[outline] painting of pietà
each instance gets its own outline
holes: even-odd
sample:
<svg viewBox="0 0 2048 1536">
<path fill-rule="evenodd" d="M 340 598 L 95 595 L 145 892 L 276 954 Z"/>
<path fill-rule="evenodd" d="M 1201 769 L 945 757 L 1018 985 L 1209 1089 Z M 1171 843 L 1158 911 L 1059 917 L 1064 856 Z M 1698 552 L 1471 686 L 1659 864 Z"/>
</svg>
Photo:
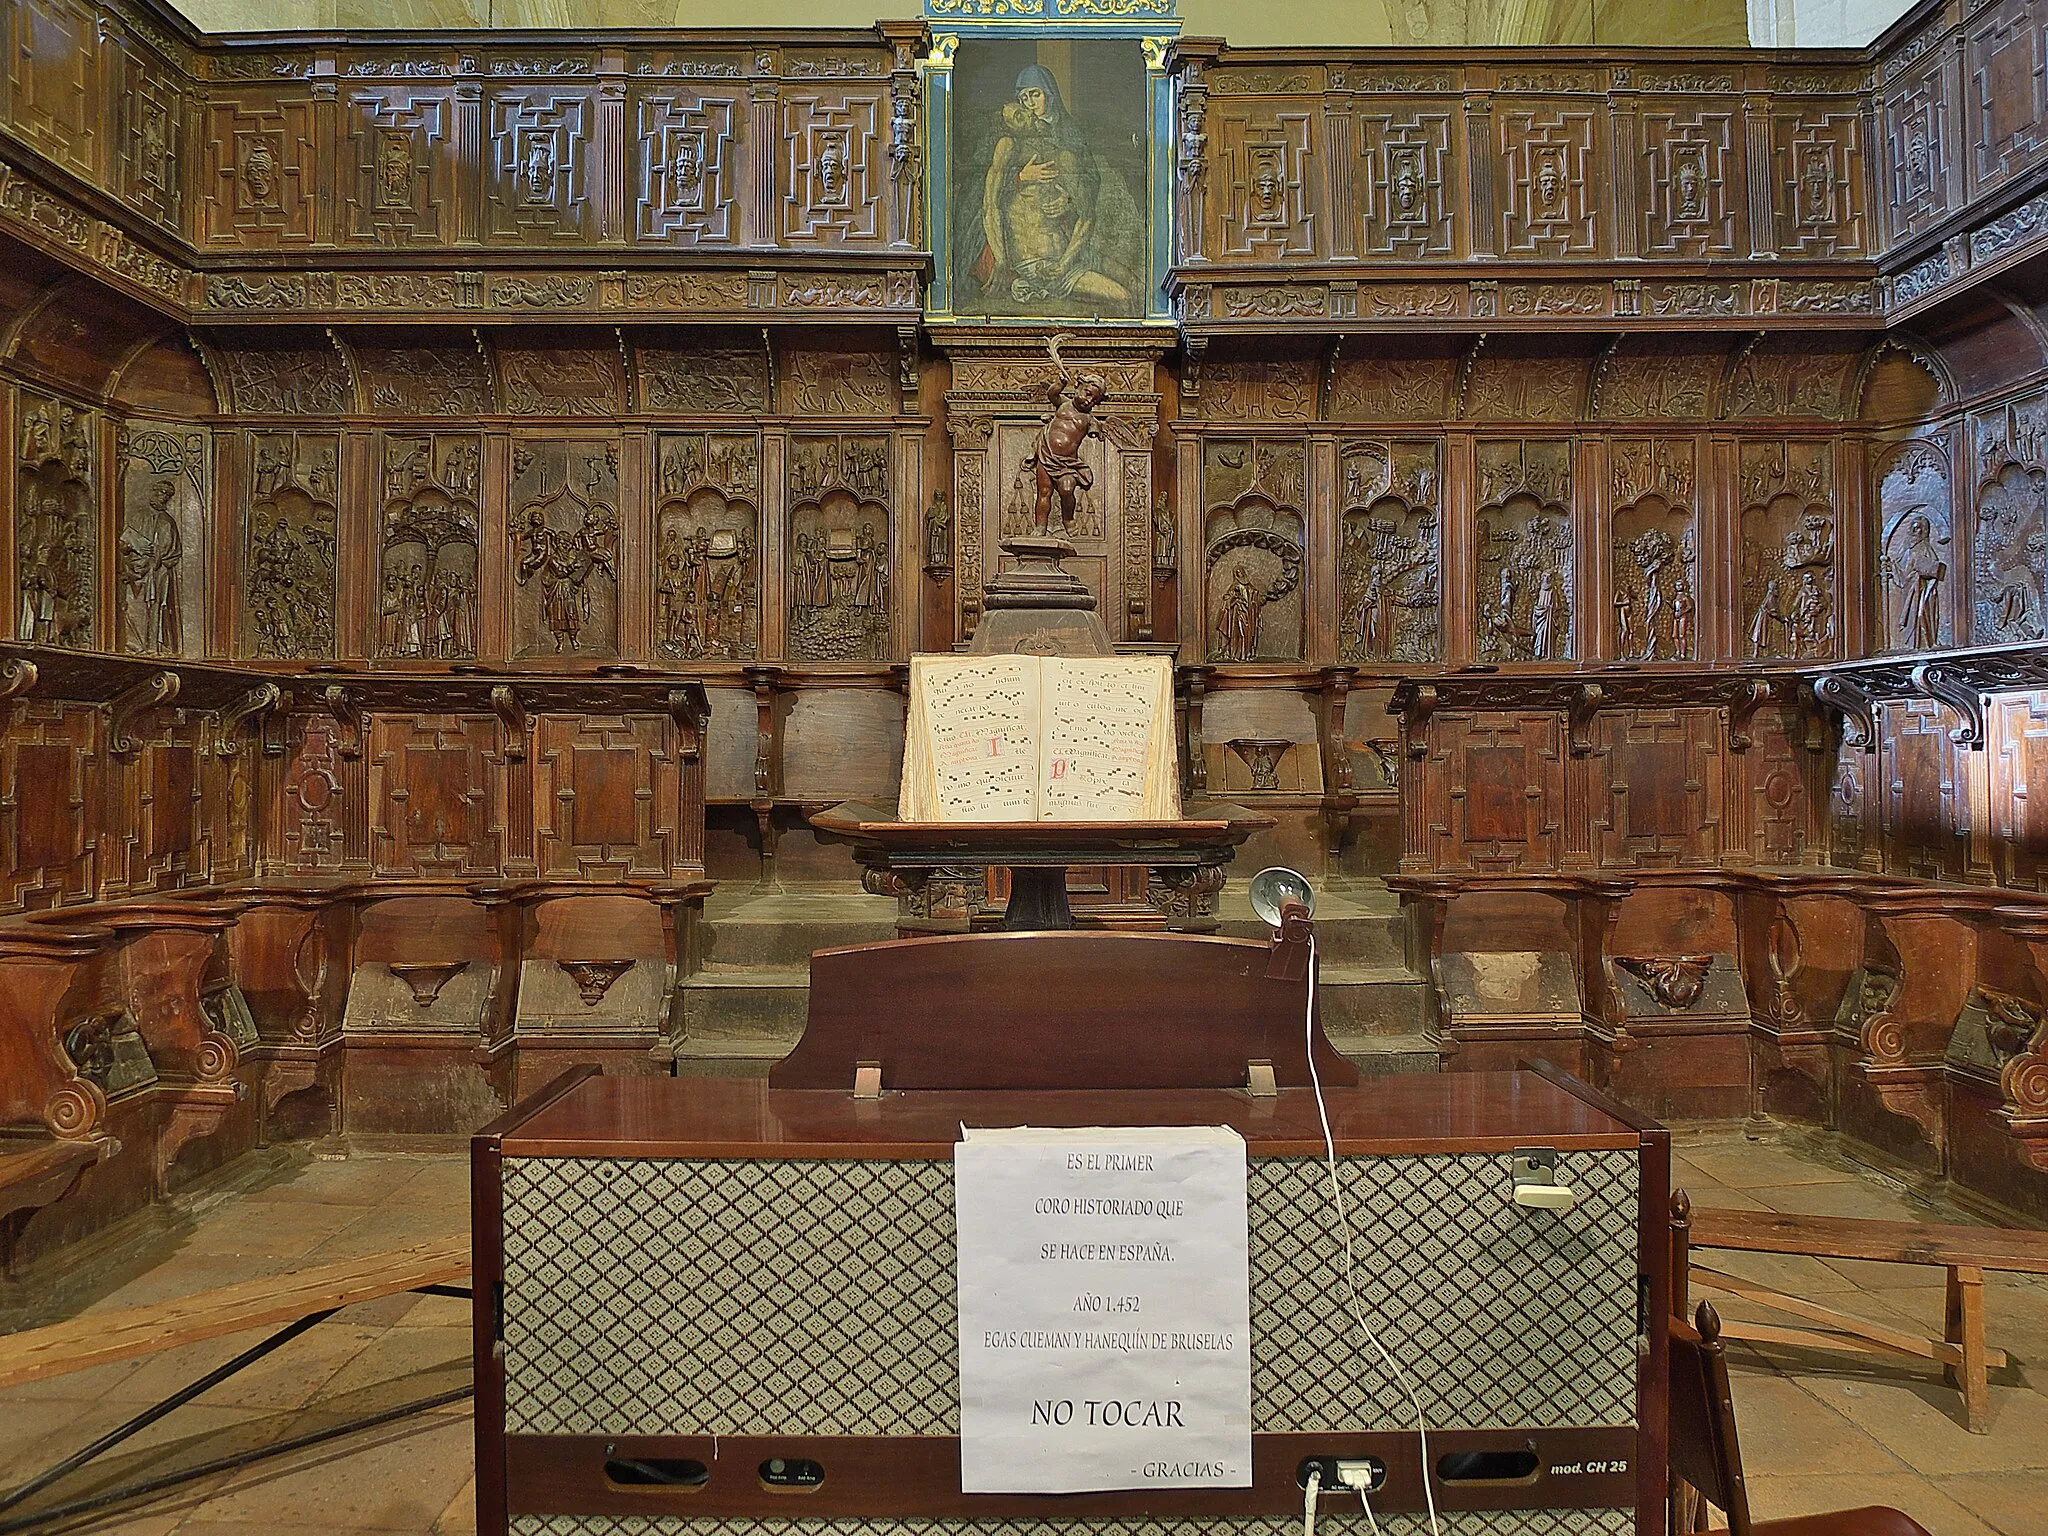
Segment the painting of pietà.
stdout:
<svg viewBox="0 0 2048 1536">
<path fill-rule="evenodd" d="M 1150 281 L 1146 213 L 1148 164 L 1146 75 L 1140 43 L 1131 39 L 962 41 L 954 65 L 956 152 L 949 191 L 954 239 L 955 311 L 964 314 L 1072 319 L 1141 317 Z"/>
</svg>

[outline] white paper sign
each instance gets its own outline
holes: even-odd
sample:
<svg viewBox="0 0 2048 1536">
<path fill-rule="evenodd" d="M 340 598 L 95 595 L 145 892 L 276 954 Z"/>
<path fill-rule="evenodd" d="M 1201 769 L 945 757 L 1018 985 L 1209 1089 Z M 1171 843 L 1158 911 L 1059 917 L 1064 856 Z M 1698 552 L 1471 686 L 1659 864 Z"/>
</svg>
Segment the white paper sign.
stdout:
<svg viewBox="0 0 2048 1536">
<path fill-rule="evenodd" d="M 956 1151 L 962 1491 L 1054 1493 L 1163 1487 L 1250 1487 L 1251 1443 L 1246 1158 L 1243 1138 L 1228 1127 L 968 1131 Z"/>
</svg>

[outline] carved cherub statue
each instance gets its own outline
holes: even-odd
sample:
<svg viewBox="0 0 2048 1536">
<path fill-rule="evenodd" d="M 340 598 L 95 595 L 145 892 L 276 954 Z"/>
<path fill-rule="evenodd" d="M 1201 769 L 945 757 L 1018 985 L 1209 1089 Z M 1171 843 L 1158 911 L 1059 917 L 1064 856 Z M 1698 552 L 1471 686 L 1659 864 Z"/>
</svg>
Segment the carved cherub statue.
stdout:
<svg viewBox="0 0 2048 1536">
<path fill-rule="evenodd" d="M 1052 537 L 1051 515 L 1057 501 L 1063 533 L 1077 515 L 1079 493 L 1093 487 L 1092 471 L 1080 456 L 1087 438 L 1097 425 L 1092 413 L 1107 395 L 1104 380 L 1090 372 L 1075 376 L 1061 360 L 1059 344 L 1073 338 L 1066 332 L 1047 339 L 1047 347 L 1058 374 L 1047 392 L 1054 409 L 1041 426 L 1035 446 L 1026 461 L 1035 480 L 1034 531 L 1039 537 Z"/>
</svg>

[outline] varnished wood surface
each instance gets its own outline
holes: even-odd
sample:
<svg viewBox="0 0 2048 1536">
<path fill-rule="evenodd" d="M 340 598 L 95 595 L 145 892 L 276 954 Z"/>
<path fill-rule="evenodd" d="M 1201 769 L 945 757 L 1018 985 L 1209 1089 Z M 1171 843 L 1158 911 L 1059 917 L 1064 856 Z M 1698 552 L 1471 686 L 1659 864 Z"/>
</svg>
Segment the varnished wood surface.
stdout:
<svg viewBox="0 0 2048 1536">
<path fill-rule="evenodd" d="M 848 1091 L 774 1089 L 756 1079 L 601 1078 L 580 1081 L 571 1092 L 505 1127 L 498 1140 L 504 1156 L 949 1158 L 964 1125 L 1045 1127 L 1223 1125 L 1238 1129 L 1257 1156 L 1308 1156 L 1325 1149 L 1313 1091 L 1288 1088 L 1265 1100 L 1234 1090 L 930 1092 L 885 1093 L 880 1100 L 856 1101 Z M 1354 1087 L 1323 1090 L 1340 1156 L 1503 1151 L 1534 1143 L 1579 1150 L 1638 1147 L 1642 1134 L 1531 1072 L 1379 1077 Z"/>
<path fill-rule="evenodd" d="M 1242 844 L 1252 832 L 1278 824 L 1274 815 L 1234 806 L 1199 807 L 1215 814 L 1171 820 L 1137 820 L 1106 822 L 1009 821 L 999 822 L 905 822 L 874 805 L 844 804 L 811 816 L 811 824 L 822 831 L 892 855 L 943 852 L 950 858 L 999 863 L 1014 853 L 1072 853 L 1075 863 L 1098 862 L 1129 854 L 1154 860 L 1162 850 L 1232 847 Z"/>
<path fill-rule="evenodd" d="M 769 1073 L 775 1087 L 837 1090 L 851 1085 L 856 1063 L 878 1063 L 885 1089 L 1228 1088 L 1245 1086 L 1249 1061 L 1269 1061 L 1282 1085 L 1308 1084 L 1305 980 L 1272 978 L 1272 946 L 1256 941 L 1167 934 L 1100 932 L 1022 932 L 916 937 L 814 953 L 806 1030 L 795 1049 Z M 1314 1032 L 1317 1069 L 1328 1086 L 1355 1084 L 1357 1069 L 1330 1045 L 1317 1021 Z"/>
</svg>

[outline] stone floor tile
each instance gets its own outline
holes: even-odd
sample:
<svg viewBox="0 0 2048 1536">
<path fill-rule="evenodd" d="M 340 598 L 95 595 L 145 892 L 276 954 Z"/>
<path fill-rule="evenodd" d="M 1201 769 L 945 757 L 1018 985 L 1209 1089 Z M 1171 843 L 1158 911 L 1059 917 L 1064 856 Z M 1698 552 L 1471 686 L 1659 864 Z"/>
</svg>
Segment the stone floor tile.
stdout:
<svg viewBox="0 0 2048 1536">
<path fill-rule="evenodd" d="M 210 1388 L 196 1401 L 272 1410 L 292 1409 L 304 1405 L 328 1379 L 381 1337 L 383 1330 L 351 1326 L 334 1317 L 282 1345 Z M 145 1367 L 123 1381 L 108 1397 L 130 1403 L 145 1403 L 164 1398 L 268 1337 L 274 1330 L 266 1328 L 183 1346 L 148 1357 Z"/>
<path fill-rule="evenodd" d="M 427 1327 L 387 1330 L 320 1385 L 318 1400 L 322 1406 L 331 1406 L 332 1401 L 391 1384 L 405 1383 L 403 1394 L 392 1399 L 393 1403 L 432 1395 L 465 1381 L 471 1368 L 473 1341 L 471 1330 L 466 1327 Z"/>
<path fill-rule="evenodd" d="M 1933 1376 L 1908 1382 L 1850 1373 L 1849 1367 L 1827 1374 L 1800 1375 L 1795 1382 L 1801 1390 L 1838 1413 L 1914 1469 L 1929 1476 L 2048 1468 L 2048 1398 L 2025 1388 L 1998 1386 L 1990 1388 L 1990 1433 L 1976 1434 L 1963 1428 L 1960 1395 Z"/>
<path fill-rule="evenodd" d="M 1750 1193 L 1717 1183 L 1708 1182 L 1704 1184 L 1683 1186 L 1696 1209 L 1721 1209 L 1762 1211 L 1772 1209 Z"/>
<path fill-rule="evenodd" d="M 1732 1380 L 1739 1434 L 1746 1473 L 1759 1476 L 1819 1476 L 1835 1474 L 1847 1466 L 1904 1473 L 1908 1469 L 1869 1434 L 1819 1405 L 1794 1380 L 1745 1374 Z"/>
<path fill-rule="evenodd" d="M 1701 1269 L 1712 1269 L 1788 1293 L 1816 1299 L 1858 1289 L 1854 1283 L 1818 1260 L 1804 1255 L 1788 1255 L 1696 1248 L 1693 1252 L 1693 1267 L 1696 1277 Z M 1694 1288 L 1709 1300 L 1717 1294 L 1700 1288 L 1696 1280 Z"/>
<path fill-rule="evenodd" d="M 282 1171 L 260 1188 L 260 1198 L 268 1201 L 321 1203 L 354 1206 L 378 1206 L 396 1198 L 425 1171 L 421 1159 L 358 1154 L 347 1158 L 331 1157 L 313 1158 Z"/>
<path fill-rule="evenodd" d="M 1894 1221 L 1927 1221 L 1924 1206 L 1916 1206 L 1899 1193 L 1874 1181 L 1748 1185 L 1744 1191 L 1773 1210 L 1797 1214 Z"/>
<path fill-rule="evenodd" d="M 1902 1509 L 1935 1536 L 2004 1536 L 1930 1482 L 1906 1472 L 1844 1471 L 1822 1476 L 1767 1476 L 1746 1478 L 1753 1518 L 1769 1519 L 1879 1505 Z"/>
<path fill-rule="evenodd" d="M 414 1298 L 416 1304 L 399 1319 L 395 1326 L 409 1328 L 430 1327 L 455 1327 L 467 1330 L 471 1325 L 472 1304 L 469 1298 L 437 1296 L 422 1296 Z"/>
<path fill-rule="evenodd" d="M 425 1416 L 324 1445 L 242 1472 L 205 1506 L 205 1520 L 223 1525 L 300 1532 L 302 1516 L 309 1512 L 343 1530 L 393 1532 L 419 1536 L 429 1529 L 473 1473 L 473 1451 L 468 1424 Z"/>
<path fill-rule="evenodd" d="M 451 1501 L 432 1527 L 432 1536 L 474 1536 L 476 1529 L 476 1492 L 475 1479 L 473 1474 Z"/>
<path fill-rule="evenodd" d="M 1802 1184 L 1855 1184 L 1858 1178 L 1854 1174 L 1810 1160 L 1778 1146 L 1729 1139 L 1719 1143 L 1685 1147 L 1682 1153 L 1684 1160 L 1718 1182 L 1739 1189 Z"/>
<path fill-rule="evenodd" d="M 2034 1470 L 1935 1478 L 1932 1482 L 1943 1494 L 1970 1511 L 2003 1536 L 2037 1536 L 2048 1527 L 2048 1471 Z"/>
<path fill-rule="evenodd" d="M 1874 1291 L 1931 1292 L 1937 1299 L 1937 1310 L 1946 1285 L 1946 1268 L 1938 1265 L 1895 1263 L 1878 1261 L 1829 1258 L 1822 1261 L 1861 1288 Z"/>
</svg>

